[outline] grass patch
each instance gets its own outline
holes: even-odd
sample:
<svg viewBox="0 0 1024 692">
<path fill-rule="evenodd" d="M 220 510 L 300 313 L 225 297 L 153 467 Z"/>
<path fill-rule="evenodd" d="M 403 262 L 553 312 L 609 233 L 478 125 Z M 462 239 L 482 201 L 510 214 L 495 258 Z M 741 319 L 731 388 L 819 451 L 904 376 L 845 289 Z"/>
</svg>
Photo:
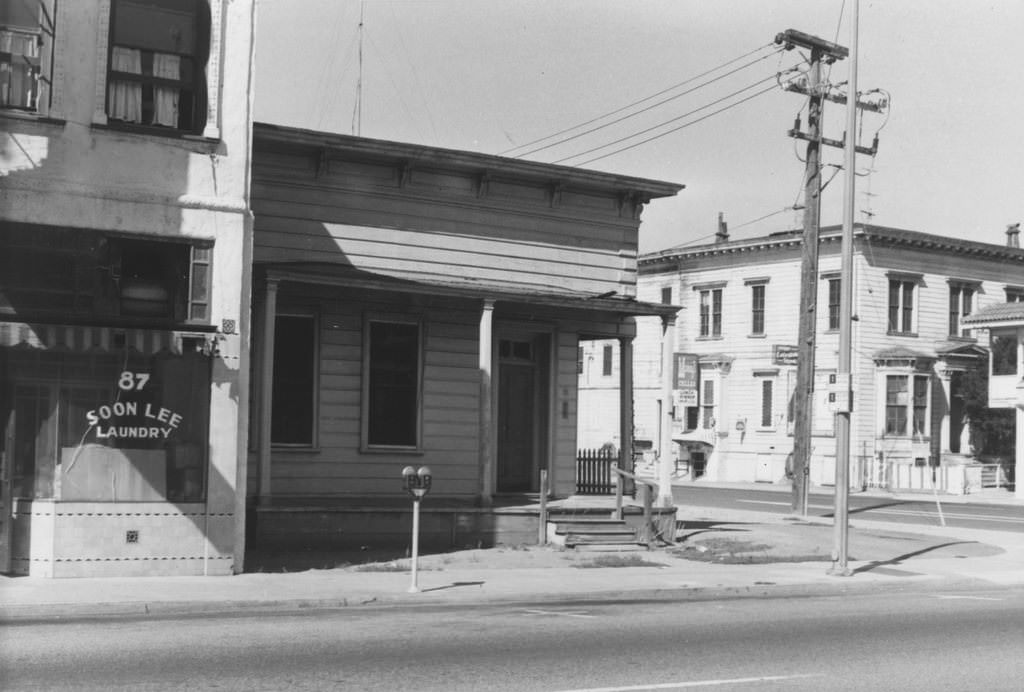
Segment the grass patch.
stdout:
<svg viewBox="0 0 1024 692">
<path fill-rule="evenodd" d="M 633 567 L 664 567 L 663 564 L 652 562 L 639 555 L 631 554 L 608 554 L 606 555 L 600 555 L 588 560 L 575 563 L 573 566 L 579 568 L 610 568 Z"/>
<path fill-rule="evenodd" d="M 368 563 L 357 565 L 351 567 L 352 571 L 361 572 L 384 573 L 403 573 L 411 571 L 411 563 L 406 561 L 393 561 L 391 562 Z M 432 567 L 424 567 L 421 562 L 418 566 L 418 571 L 436 571 L 440 568 Z"/>
<path fill-rule="evenodd" d="M 697 561 L 722 564 L 755 564 L 788 563 L 831 560 L 830 556 L 821 553 L 803 554 L 795 554 L 775 549 L 772 545 L 729 538 L 716 538 L 696 542 L 671 550 L 670 554 L 676 557 Z"/>
</svg>

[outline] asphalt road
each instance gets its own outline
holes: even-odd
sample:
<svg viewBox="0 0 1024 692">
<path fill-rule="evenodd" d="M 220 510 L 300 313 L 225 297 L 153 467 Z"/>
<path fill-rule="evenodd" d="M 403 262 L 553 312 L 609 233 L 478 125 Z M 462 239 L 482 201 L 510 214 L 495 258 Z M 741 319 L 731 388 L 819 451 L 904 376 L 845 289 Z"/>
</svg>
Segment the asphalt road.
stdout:
<svg viewBox="0 0 1024 692">
<path fill-rule="evenodd" d="M 868 519 L 909 524 L 940 526 L 943 518 L 947 526 L 973 529 L 1017 532 L 1024 531 L 1024 504 L 1009 504 L 946 502 L 930 497 L 919 500 L 904 500 L 882 497 L 851 494 L 849 498 L 849 515 L 851 522 L 859 517 Z M 672 490 L 675 501 L 679 507 L 711 507 L 785 514 L 791 514 L 790 490 L 762 490 L 688 486 L 677 486 Z M 820 517 L 831 517 L 834 509 L 833 494 L 811 493 L 808 505 L 808 515 Z"/>
<path fill-rule="evenodd" d="M 910 592 L 832 597 L 724 600 L 699 602 L 467 607 L 347 609 L 221 617 L 149 618 L 7 625 L 0 635 L 3 690 L 290 690 L 601 691 L 706 689 L 725 690 L 1020 690 L 1024 669 L 1024 590 L 942 593 Z"/>
</svg>

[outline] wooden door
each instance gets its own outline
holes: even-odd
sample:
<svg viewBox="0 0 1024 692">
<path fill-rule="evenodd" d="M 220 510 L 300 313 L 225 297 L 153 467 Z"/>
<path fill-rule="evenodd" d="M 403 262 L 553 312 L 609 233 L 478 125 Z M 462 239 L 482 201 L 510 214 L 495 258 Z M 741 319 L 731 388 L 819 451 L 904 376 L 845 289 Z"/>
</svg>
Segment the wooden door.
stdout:
<svg viewBox="0 0 1024 692">
<path fill-rule="evenodd" d="M 528 492 L 533 489 L 533 470 L 536 466 L 537 437 L 536 432 L 536 369 L 533 364 L 504 362 L 499 365 L 499 431 L 497 443 L 497 492 Z"/>
</svg>

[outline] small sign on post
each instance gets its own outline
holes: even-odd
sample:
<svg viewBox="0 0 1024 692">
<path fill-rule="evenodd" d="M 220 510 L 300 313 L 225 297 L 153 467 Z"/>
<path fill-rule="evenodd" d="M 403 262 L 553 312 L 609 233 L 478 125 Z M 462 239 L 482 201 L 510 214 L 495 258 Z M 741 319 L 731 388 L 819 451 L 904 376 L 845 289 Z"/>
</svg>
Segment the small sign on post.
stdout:
<svg viewBox="0 0 1024 692">
<path fill-rule="evenodd" d="M 418 470 L 411 466 L 407 466 L 402 469 L 403 487 L 413 498 L 413 516 L 412 539 L 411 568 L 411 584 L 408 590 L 409 593 L 416 593 L 420 591 L 417 582 L 419 523 L 419 517 L 420 501 L 431 488 L 432 476 L 429 467 L 421 466 Z"/>
</svg>

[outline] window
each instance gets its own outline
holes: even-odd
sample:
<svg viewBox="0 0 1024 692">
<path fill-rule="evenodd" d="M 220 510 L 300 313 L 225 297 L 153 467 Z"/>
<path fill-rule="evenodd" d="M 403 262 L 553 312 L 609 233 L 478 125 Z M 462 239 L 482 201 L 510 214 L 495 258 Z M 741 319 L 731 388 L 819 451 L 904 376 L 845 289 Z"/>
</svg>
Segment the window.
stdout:
<svg viewBox="0 0 1024 692">
<path fill-rule="evenodd" d="M 774 383 L 773 379 L 761 378 L 761 405 L 760 428 L 773 428 L 773 407 Z"/>
<path fill-rule="evenodd" d="M 277 314 L 275 322 L 272 391 L 271 442 L 275 445 L 293 445 L 314 446 L 316 423 L 316 389 L 317 335 L 316 320 L 313 315 Z"/>
<path fill-rule="evenodd" d="M 960 327 L 963 318 L 971 314 L 975 285 L 951 282 L 949 294 L 949 335 L 955 337 L 970 337 L 971 333 L 970 329 Z"/>
<path fill-rule="evenodd" d="M 43 113 L 47 112 L 52 70 L 52 53 L 54 42 L 54 27 L 53 0 L 17 0 L 0 3 L 0 107 Z"/>
<path fill-rule="evenodd" d="M 700 404 L 701 416 L 701 427 L 705 429 L 710 429 L 714 428 L 716 424 L 715 417 L 715 388 L 713 380 L 704 380 L 702 384 L 702 395 Z"/>
<path fill-rule="evenodd" d="M 1017 375 L 1017 338 L 1013 335 L 1001 335 L 993 334 L 990 342 L 992 365 L 992 375 L 996 376 Z"/>
<path fill-rule="evenodd" d="M 201 133 L 205 124 L 206 108 L 205 66 L 209 47 L 210 9 L 204 0 L 114 0 L 110 24 L 110 43 L 107 70 L 106 113 L 109 121 L 178 131 Z"/>
<path fill-rule="evenodd" d="M 604 344 L 602 351 L 602 375 L 607 377 L 612 375 L 613 367 L 613 347 L 609 344 Z"/>
<path fill-rule="evenodd" d="M 364 436 L 366 447 L 418 448 L 420 444 L 421 330 L 419 323 L 370 320 L 367 326 L 364 370 L 367 374 L 364 387 Z"/>
<path fill-rule="evenodd" d="M 766 286 L 762 284 L 751 285 L 752 308 L 752 318 L 751 333 L 754 335 L 764 335 L 765 331 L 765 293 Z"/>
<path fill-rule="evenodd" d="M 672 286 L 662 287 L 661 292 L 661 304 L 672 304 Z"/>
<path fill-rule="evenodd" d="M 699 316 L 700 322 L 699 333 L 700 337 L 720 337 L 722 333 L 722 289 L 721 288 L 700 290 L 700 311 Z"/>
<path fill-rule="evenodd" d="M 1012 287 L 1006 287 L 1005 290 L 1006 302 L 1024 302 L 1024 288 Z"/>
<path fill-rule="evenodd" d="M 208 243 L 153 240 L 136 237 L 112 236 L 97 231 L 11 223 L 0 227 L 0 313 L 11 312 L 23 319 L 64 319 L 72 317 L 86 317 L 112 324 L 149 324 L 162 327 L 181 324 L 207 324 L 210 319 L 210 294 L 213 247 Z"/>
<path fill-rule="evenodd" d="M 585 349 L 580 345 L 577 350 L 577 374 L 581 376 L 584 372 Z"/>
<path fill-rule="evenodd" d="M 12 423 L 8 435 L 12 492 L 17 498 L 92 502 L 201 502 L 206 494 L 206 460 L 208 441 L 211 359 L 198 352 L 141 353 L 132 349 L 93 351 L 0 347 L 0 370 L 11 374 L 0 382 L 0 399 L 9 402 Z"/>
<path fill-rule="evenodd" d="M 841 281 L 839 278 L 828 278 L 828 329 L 834 331 L 840 329 L 840 321 Z"/>
<path fill-rule="evenodd" d="M 929 406 L 929 383 L 927 375 L 886 375 L 885 435 L 924 437 L 929 434 L 928 416 Z M 908 422 L 913 425 L 908 431 Z"/>
<path fill-rule="evenodd" d="M 908 279 L 890 279 L 889 284 L 888 307 L 888 332 L 894 334 L 912 334 L 914 330 L 914 297 L 916 282 Z"/>
</svg>

